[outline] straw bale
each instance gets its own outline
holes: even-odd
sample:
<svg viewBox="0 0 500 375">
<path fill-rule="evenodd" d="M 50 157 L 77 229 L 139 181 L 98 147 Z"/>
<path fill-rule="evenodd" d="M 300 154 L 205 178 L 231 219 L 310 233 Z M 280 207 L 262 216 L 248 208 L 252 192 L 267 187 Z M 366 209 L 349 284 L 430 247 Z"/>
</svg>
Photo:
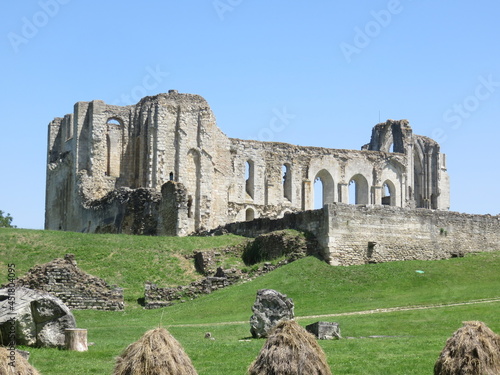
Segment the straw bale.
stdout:
<svg viewBox="0 0 500 375">
<path fill-rule="evenodd" d="M 434 371 L 434 375 L 496 375 L 500 374 L 500 336 L 496 334 L 482 322 L 476 321 L 463 322 L 463 326 L 454 333 L 452 337 L 448 339 L 444 348 L 440 356 L 435 364 Z"/>
<path fill-rule="evenodd" d="M 157 328 L 146 332 L 138 341 L 129 345 L 117 359 L 113 375 L 198 375 L 190 359 L 178 341 L 164 328 Z"/>
<path fill-rule="evenodd" d="M 318 344 L 315 337 L 293 320 L 287 320 L 281 322 L 273 329 L 255 361 L 254 361 L 247 372 L 251 375 L 332 375 L 328 366 L 326 357 L 322 349 Z"/>
</svg>

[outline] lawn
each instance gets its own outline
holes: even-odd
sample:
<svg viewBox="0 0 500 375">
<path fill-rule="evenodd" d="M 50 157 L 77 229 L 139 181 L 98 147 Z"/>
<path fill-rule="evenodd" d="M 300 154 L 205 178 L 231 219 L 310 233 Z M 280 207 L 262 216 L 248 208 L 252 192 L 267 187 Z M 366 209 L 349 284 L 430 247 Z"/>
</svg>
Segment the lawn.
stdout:
<svg viewBox="0 0 500 375">
<path fill-rule="evenodd" d="M 134 302 L 142 291 L 143 278 L 157 277 L 161 282 L 176 284 L 176 275 L 165 275 L 167 263 L 195 249 L 238 243 L 244 239 L 235 236 L 186 239 L 100 235 L 14 230 L 0 230 L 0 272 L 4 272 L 5 263 L 15 261 L 23 271 L 37 263 L 42 263 L 70 252 L 75 253 L 80 266 L 86 271 L 114 283 L 124 283 L 130 292 L 125 312 L 74 311 L 79 327 L 88 329 L 88 340 L 93 343 L 88 352 L 80 353 L 54 349 L 28 349 L 32 352 L 30 362 L 44 374 L 111 374 L 115 358 L 129 344 L 136 340 L 147 330 L 161 325 L 167 328 L 186 349 L 200 375 L 243 374 L 264 344 L 264 340 L 250 339 L 249 318 L 257 289 L 273 288 L 293 298 L 298 323 L 304 326 L 317 320 L 309 315 L 340 314 L 320 320 L 339 321 L 344 339 L 332 341 L 320 341 L 334 374 L 431 374 L 433 366 L 448 337 L 466 320 L 482 320 L 495 332 L 500 332 L 500 323 L 497 318 L 500 302 L 494 302 L 362 315 L 346 315 L 351 312 L 384 308 L 441 305 L 500 297 L 498 271 L 500 267 L 500 252 L 471 254 L 465 257 L 439 261 L 410 261 L 347 267 L 332 267 L 312 257 L 304 258 L 247 283 L 232 286 L 188 302 L 157 310 L 144 310 Z M 189 280 L 199 276 L 182 274 L 187 268 L 179 267 L 180 277 Z M 206 332 L 211 332 L 216 341 L 203 339 Z M 162 261 L 150 262 L 160 256 Z M 390 336 L 373 338 L 367 336 Z"/>
</svg>

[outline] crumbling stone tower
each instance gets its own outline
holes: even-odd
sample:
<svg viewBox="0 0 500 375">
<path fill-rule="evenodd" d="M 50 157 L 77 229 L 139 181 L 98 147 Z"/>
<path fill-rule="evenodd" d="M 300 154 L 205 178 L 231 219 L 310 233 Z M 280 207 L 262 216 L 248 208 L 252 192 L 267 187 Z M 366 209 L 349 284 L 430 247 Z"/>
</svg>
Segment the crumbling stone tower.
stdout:
<svg viewBox="0 0 500 375">
<path fill-rule="evenodd" d="M 313 209 L 316 198 L 324 204 L 335 202 L 447 210 L 449 206 L 449 184 L 444 155 L 440 153 L 439 145 L 430 138 L 414 135 L 407 120 L 389 121 L 373 127 L 371 142 L 358 151 L 296 146 L 277 142 L 248 141 L 229 138 L 217 127 L 214 116 L 208 104 L 201 96 L 171 92 L 143 98 L 138 104 L 125 107 L 110 105 L 98 100 L 76 103 L 73 113 L 53 120 L 49 125 L 45 229 L 142 234 L 185 235 L 199 230 L 210 229 L 232 222 L 264 217 L 278 218 L 289 212 Z M 322 197 L 314 197 L 314 181 L 321 181 L 323 189 Z M 355 195 L 355 200 L 349 199 L 350 192 Z"/>
</svg>

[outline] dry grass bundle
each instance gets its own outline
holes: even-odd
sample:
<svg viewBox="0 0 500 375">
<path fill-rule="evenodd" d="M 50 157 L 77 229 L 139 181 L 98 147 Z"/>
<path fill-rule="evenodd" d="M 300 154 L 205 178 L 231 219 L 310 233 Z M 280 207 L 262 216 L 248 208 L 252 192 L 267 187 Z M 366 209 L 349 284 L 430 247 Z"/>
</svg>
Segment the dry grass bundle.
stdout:
<svg viewBox="0 0 500 375">
<path fill-rule="evenodd" d="M 273 329 L 255 361 L 254 361 L 247 372 L 251 375 L 331 375 L 324 352 L 317 342 L 315 337 L 294 321 L 289 320 L 281 322 Z"/>
<path fill-rule="evenodd" d="M 500 374 L 500 336 L 496 334 L 482 322 L 476 321 L 463 322 L 463 327 L 457 330 L 450 339 L 448 339 L 444 348 L 434 367 L 434 375 L 495 375 Z"/>
<path fill-rule="evenodd" d="M 190 359 L 178 341 L 164 328 L 157 328 L 147 332 L 137 341 L 128 346 L 118 359 L 113 374 L 116 375 L 198 375 Z"/>
<path fill-rule="evenodd" d="M 34 367 L 30 365 L 28 361 L 18 353 L 15 354 L 15 358 L 13 362 L 15 366 L 8 365 L 13 361 L 9 358 L 10 356 L 10 351 L 6 348 L 0 346 L 0 374 L 5 375 L 41 375 Z"/>
</svg>

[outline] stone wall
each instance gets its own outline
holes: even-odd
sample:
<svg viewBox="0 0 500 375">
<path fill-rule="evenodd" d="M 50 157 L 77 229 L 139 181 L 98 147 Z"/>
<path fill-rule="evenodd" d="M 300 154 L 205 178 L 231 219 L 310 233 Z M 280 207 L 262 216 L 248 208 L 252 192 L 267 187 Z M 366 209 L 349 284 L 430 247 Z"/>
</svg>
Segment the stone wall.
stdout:
<svg viewBox="0 0 500 375">
<path fill-rule="evenodd" d="M 15 281 L 16 286 L 23 286 L 30 289 L 45 291 L 59 298 L 71 309 L 75 309 L 79 310 L 86 309 L 120 311 L 124 309 L 123 289 L 110 286 L 103 280 L 88 274 L 79 269 L 72 254 L 67 254 L 64 259 L 60 258 L 45 264 L 36 266 L 31 269 L 22 277 Z"/>
<path fill-rule="evenodd" d="M 321 254 L 332 265 L 351 265 L 392 261 L 413 260 L 433 260 L 461 256 L 470 252 L 500 251 L 500 216 L 460 214 L 456 212 L 422 209 L 408 209 L 396 207 L 385 207 L 373 205 L 350 205 L 339 203 L 326 205 L 323 209 L 288 214 L 282 219 L 259 219 L 248 222 L 231 223 L 214 232 L 226 232 L 252 237 L 272 231 L 289 228 L 311 232 L 316 238 L 319 244 Z"/>
<path fill-rule="evenodd" d="M 329 222 L 328 237 L 330 265 L 346 265 L 406 260 L 426 260 L 445 259 L 473 252 L 500 251 L 500 216 L 462 214 L 455 212 L 421 209 L 406 209 L 395 207 L 360 206 L 333 204 L 326 207 Z"/>
</svg>

